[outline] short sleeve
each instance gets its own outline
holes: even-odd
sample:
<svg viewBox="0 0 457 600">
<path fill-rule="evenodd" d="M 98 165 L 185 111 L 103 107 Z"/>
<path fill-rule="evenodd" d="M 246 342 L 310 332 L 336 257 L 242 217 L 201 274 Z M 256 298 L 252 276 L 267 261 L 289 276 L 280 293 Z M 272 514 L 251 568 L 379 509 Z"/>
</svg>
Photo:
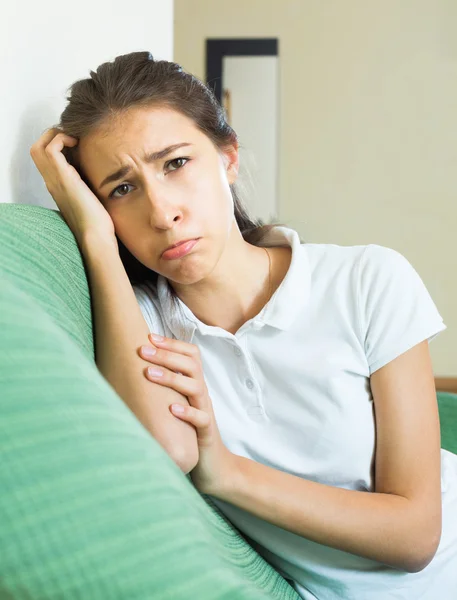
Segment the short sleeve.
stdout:
<svg viewBox="0 0 457 600">
<path fill-rule="evenodd" d="M 158 300 L 151 288 L 145 284 L 133 285 L 133 290 L 150 332 L 166 336 L 165 328 L 159 309 Z"/>
<path fill-rule="evenodd" d="M 358 308 L 360 331 L 371 376 L 371 374 L 411 348 L 426 339 L 430 342 L 438 333 L 447 328 L 421 278 L 405 257 L 395 250 L 385 247 L 372 244 L 366 247 L 361 258 L 358 280 Z"/>
</svg>

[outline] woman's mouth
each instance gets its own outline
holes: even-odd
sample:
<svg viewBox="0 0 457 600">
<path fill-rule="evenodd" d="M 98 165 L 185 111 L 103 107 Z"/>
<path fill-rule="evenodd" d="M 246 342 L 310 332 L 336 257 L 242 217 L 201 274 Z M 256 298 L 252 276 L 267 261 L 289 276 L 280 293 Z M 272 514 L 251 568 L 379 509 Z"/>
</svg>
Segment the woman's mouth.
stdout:
<svg viewBox="0 0 457 600">
<path fill-rule="evenodd" d="M 167 250 L 162 254 L 162 258 L 166 260 L 172 260 L 180 258 L 188 254 L 198 242 L 200 238 L 190 240 L 182 243 L 172 248 Z"/>
</svg>

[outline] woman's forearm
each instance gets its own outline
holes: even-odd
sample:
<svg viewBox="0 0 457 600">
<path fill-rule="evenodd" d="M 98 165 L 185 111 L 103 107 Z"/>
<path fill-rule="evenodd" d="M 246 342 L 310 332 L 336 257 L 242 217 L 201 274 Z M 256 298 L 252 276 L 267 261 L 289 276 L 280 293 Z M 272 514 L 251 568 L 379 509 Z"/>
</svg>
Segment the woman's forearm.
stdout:
<svg viewBox="0 0 457 600">
<path fill-rule="evenodd" d="M 108 241 L 95 237 L 87 238 L 80 244 L 88 276 L 93 310 L 95 337 L 95 356 L 98 369 L 132 411 L 147 430 L 152 434 L 183 471 L 187 473 L 198 461 L 198 449 L 195 429 L 189 424 L 175 418 L 170 412 L 168 407 L 172 403 L 180 403 L 188 405 L 187 399 L 177 391 L 159 385 L 147 379 L 143 373 L 148 364 L 138 353 L 138 349 L 141 345 L 148 344 L 148 328 L 119 255 L 116 239 Z"/>
<path fill-rule="evenodd" d="M 435 552 L 424 541 L 420 516 L 410 500 L 402 496 L 344 489 L 311 481 L 286 473 L 237 455 L 233 455 L 233 476 L 223 484 L 223 488 L 208 492 L 213 496 L 239 507 L 262 519 L 291 532 L 316 542 L 322 544 L 383 563 L 394 568 L 410 572 L 419 571 L 431 561 Z"/>
</svg>

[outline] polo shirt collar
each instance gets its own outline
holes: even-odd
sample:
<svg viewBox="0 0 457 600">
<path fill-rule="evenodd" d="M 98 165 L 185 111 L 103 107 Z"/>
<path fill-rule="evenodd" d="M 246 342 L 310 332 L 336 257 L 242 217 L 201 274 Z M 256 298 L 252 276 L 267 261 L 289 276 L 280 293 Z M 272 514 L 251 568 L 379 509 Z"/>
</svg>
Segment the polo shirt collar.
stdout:
<svg viewBox="0 0 457 600">
<path fill-rule="evenodd" d="M 261 243 L 266 247 L 282 246 L 289 245 L 292 250 L 292 256 L 289 268 L 282 282 L 269 301 L 256 316 L 248 322 L 255 328 L 260 328 L 265 324 L 280 330 L 287 330 L 304 309 L 309 299 L 310 289 L 310 269 L 305 245 L 301 243 L 298 233 L 294 230 L 286 227 L 277 225 L 270 230 Z M 176 338 L 190 343 L 197 328 L 202 335 L 217 335 L 225 337 L 233 337 L 230 333 L 221 328 L 205 324 L 197 318 L 187 306 L 178 298 L 173 296 L 168 281 L 163 276 L 159 275 L 157 281 L 157 296 L 160 304 L 162 317 Z"/>
</svg>

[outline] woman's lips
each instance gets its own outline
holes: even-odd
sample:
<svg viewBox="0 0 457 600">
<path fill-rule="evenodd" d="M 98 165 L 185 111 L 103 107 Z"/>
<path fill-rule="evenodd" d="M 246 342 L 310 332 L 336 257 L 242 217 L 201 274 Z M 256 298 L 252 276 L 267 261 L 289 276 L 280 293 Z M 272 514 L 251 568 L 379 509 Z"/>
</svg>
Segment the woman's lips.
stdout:
<svg viewBox="0 0 457 600">
<path fill-rule="evenodd" d="M 177 246 L 166 251 L 162 254 L 162 258 L 166 260 L 171 260 L 183 257 L 190 252 L 195 245 L 196 245 L 200 238 L 198 238 L 183 243 Z"/>
</svg>

